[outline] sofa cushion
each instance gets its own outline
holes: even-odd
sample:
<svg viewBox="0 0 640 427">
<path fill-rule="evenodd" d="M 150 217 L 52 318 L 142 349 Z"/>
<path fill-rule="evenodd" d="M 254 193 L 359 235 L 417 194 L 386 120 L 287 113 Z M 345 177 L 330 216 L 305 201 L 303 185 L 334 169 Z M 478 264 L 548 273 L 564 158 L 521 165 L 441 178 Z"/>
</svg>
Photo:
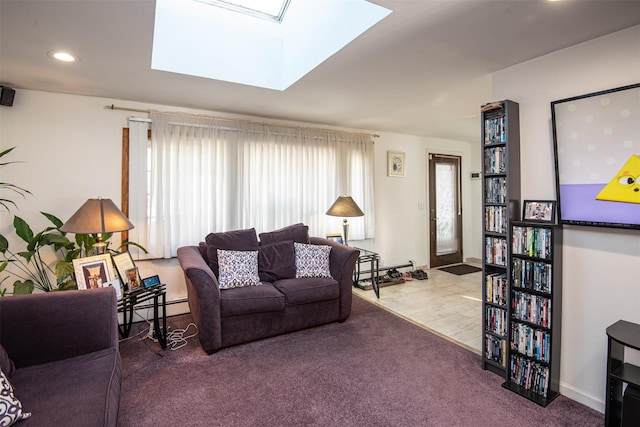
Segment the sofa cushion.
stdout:
<svg viewBox="0 0 640 427">
<path fill-rule="evenodd" d="M 71 426 L 97 426 L 116 425 L 118 415 L 122 372 L 120 357 L 116 347 L 110 348 L 65 359 L 17 369 L 12 379 L 12 383 L 24 407 L 33 413 L 26 425 Z"/>
<path fill-rule="evenodd" d="M 258 267 L 260 280 L 266 282 L 272 282 L 276 280 L 288 278 L 294 278 L 296 273 L 294 246 L 292 240 L 276 242 L 260 246 L 258 253 Z"/>
<path fill-rule="evenodd" d="M 236 316 L 249 314 L 271 312 L 284 310 L 285 306 L 285 296 L 280 292 L 271 284 L 266 283 L 261 286 L 234 288 L 221 290 L 220 295 L 220 311 L 222 317 Z"/>
<path fill-rule="evenodd" d="M 22 403 L 15 397 L 13 388 L 3 370 L 0 370 L 0 426 L 10 426 L 19 421 L 30 417 L 31 413 L 23 411 Z"/>
<path fill-rule="evenodd" d="M 207 264 L 209 264 L 208 255 L 207 257 L 208 247 L 206 243 L 207 242 L 199 242 L 198 248 L 200 252 L 201 255 Z"/>
<path fill-rule="evenodd" d="M 235 251 L 218 249 L 217 253 L 219 268 L 219 274 L 218 281 L 220 289 L 224 289 L 247 286 L 256 286 L 261 284 L 258 274 L 258 251 Z"/>
<path fill-rule="evenodd" d="M 217 278 L 219 274 L 219 268 L 217 256 L 217 250 L 219 249 L 243 251 L 258 250 L 259 247 L 255 228 L 238 230 L 216 233 L 211 233 L 205 237 L 205 241 L 207 245 L 207 257 L 210 267 Z"/>
<path fill-rule="evenodd" d="M 295 242 L 304 243 L 309 243 L 309 238 L 308 227 L 302 223 L 298 223 L 273 231 L 260 233 L 259 236 L 261 245 L 290 240 Z"/>
<path fill-rule="evenodd" d="M 0 370 L 5 373 L 8 378 L 11 378 L 15 371 L 15 366 L 13 361 L 9 357 L 6 351 L 2 345 L 0 345 Z"/>
<path fill-rule="evenodd" d="M 339 284 L 334 278 L 296 278 L 294 279 L 285 279 L 274 282 L 274 286 L 285 295 L 287 306 L 310 303 L 335 299 L 339 297 Z"/>
<path fill-rule="evenodd" d="M 323 245 L 305 244 L 294 242 L 295 257 L 296 275 L 297 278 L 313 277 L 331 277 L 330 266 L 330 256 L 331 246 L 327 245 Z"/>
</svg>

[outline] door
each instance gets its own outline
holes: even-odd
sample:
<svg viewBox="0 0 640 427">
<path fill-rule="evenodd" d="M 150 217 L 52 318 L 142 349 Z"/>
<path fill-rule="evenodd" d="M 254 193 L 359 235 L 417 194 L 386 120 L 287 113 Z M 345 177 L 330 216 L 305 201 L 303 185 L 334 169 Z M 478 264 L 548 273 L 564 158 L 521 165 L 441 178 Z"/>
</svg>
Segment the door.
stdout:
<svg viewBox="0 0 640 427">
<path fill-rule="evenodd" d="M 457 156 L 434 154 L 429 154 L 429 219 L 430 241 L 430 268 L 462 262 L 463 258 L 462 249 L 462 216 L 461 193 L 461 158 Z"/>
</svg>

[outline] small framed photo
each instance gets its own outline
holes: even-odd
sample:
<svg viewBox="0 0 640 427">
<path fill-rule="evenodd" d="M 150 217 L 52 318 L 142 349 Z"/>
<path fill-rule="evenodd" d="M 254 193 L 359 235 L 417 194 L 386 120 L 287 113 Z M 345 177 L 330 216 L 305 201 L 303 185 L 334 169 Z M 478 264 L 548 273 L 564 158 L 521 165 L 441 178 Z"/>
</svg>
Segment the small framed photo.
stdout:
<svg viewBox="0 0 640 427">
<path fill-rule="evenodd" d="M 116 291 L 117 299 L 120 299 L 122 296 L 121 285 L 120 280 L 116 278 L 116 279 L 113 280 L 108 282 L 103 283 L 103 287 L 114 287 Z"/>
<path fill-rule="evenodd" d="M 405 177 L 405 152 L 389 151 L 387 153 L 387 160 L 388 166 L 387 175 L 391 177 Z"/>
<path fill-rule="evenodd" d="M 556 201 L 539 201 L 525 200 L 523 206 L 523 221 L 532 221 L 548 223 L 555 223 L 555 213 Z"/>
<path fill-rule="evenodd" d="M 127 272 L 128 270 L 136 267 L 132 257 L 129 251 L 126 251 L 111 255 L 112 259 L 121 282 L 124 286 L 128 284 L 128 279 Z"/>
<path fill-rule="evenodd" d="M 343 242 L 342 234 L 340 233 L 329 233 L 327 234 L 326 235 L 326 239 L 329 240 L 337 242 L 342 244 Z"/>
<path fill-rule="evenodd" d="M 78 289 L 90 289 L 103 287 L 104 284 L 110 282 L 116 278 L 111 259 L 110 254 L 102 254 L 100 255 L 75 259 L 72 261 Z"/>
<path fill-rule="evenodd" d="M 126 270 L 127 283 L 128 287 L 129 290 L 133 290 L 139 288 L 141 285 L 141 280 L 139 275 L 138 268 L 134 267 Z"/>
</svg>

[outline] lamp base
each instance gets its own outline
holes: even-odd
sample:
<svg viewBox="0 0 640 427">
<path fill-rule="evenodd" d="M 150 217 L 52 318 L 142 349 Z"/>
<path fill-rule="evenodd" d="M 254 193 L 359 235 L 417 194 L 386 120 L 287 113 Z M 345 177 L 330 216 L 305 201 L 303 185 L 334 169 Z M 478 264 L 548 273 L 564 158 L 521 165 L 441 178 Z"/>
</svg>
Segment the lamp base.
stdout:
<svg viewBox="0 0 640 427">
<path fill-rule="evenodd" d="M 348 246 L 348 236 L 349 226 L 347 218 L 343 219 L 343 243 Z"/>
<path fill-rule="evenodd" d="M 95 254 L 97 255 L 101 255 L 105 254 L 106 250 L 106 244 L 103 240 L 102 235 L 101 233 L 98 233 L 96 238 L 96 242 L 93 244 L 92 248 Z"/>
</svg>

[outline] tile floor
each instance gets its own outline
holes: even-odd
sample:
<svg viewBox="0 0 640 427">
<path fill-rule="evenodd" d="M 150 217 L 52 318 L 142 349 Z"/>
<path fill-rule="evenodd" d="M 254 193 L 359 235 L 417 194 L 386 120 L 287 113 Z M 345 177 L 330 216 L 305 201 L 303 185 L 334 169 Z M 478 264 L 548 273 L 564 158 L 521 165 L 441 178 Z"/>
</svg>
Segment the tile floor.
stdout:
<svg viewBox="0 0 640 427">
<path fill-rule="evenodd" d="M 479 354 L 481 350 L 481 328 L 482 318 L 481 287 L 482 273 L 478 272 L 459 276 L 436 269 L 428 269 L 428 280 L 412 280 L 401 284 L 384 287 L 380 289 L 380 299 L 376 299 L 374 291 L 354 288 L 355 294 L 429 330 Z M 481 267 L 481 262 L 477 260 L 467 260 L 467 264 Z"/>
</svg>

